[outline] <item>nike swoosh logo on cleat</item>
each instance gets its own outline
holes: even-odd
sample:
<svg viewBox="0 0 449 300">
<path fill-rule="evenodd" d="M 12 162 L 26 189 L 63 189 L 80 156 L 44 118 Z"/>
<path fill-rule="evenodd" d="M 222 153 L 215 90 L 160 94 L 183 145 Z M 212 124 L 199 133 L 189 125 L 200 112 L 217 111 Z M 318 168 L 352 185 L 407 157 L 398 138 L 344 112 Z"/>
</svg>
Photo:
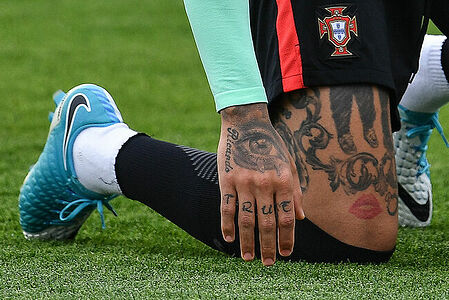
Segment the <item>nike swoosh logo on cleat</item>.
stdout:
<svg viewBox="0 0 449 300">
<path fill-rule="evenodd" d="M 400 183 L 398 183 L 398 190 L 399 196 L 400 198 L 409 209 L 411 212 L 419 221 L 424 222 L 428 220 L 430 216 L 430 195 L 428 191 L 428 195 L 427 200 L 425 204 L 421 204 L 417 203 L 411 195 L 404 189 Z"/>
<path fill-rule="evenodd" d="M 73 96 L 68 106 L 65 131 L 63 143 L 63 153 L 64 167 L 67 171 L 67 162 L 66 160 L 68 143 L 71 133 L 72 126 L 79 108 L 83 107 L 89 112 L 91 111 L 90 102 L 87 97 L 83 94 L 77 94 Z"/>
</svg>

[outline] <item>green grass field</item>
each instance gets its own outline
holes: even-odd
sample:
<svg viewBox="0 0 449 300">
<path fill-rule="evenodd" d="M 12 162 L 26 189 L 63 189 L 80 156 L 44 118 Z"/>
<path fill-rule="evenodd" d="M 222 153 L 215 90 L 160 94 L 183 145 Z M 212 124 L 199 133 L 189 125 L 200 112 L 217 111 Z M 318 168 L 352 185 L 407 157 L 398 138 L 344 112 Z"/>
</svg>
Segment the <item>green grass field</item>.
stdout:
<svg viewBox="0 0 449 300">
<path fill-rule="evenodd" d="M 396 253 L 388 264 L 379 266 L 347 264 L 335 265 L 279 262 L 273 267 L 265 269 L 259 261 L 248 263 L 218 253 L 201 244 L 145 206 L 122 197 L 112 202 L 119 214 L 118 219 L 106 214 L 107 229 L 102 231 L 98 214 L 94 213 L 82 229 L 74 242 L 29 242 L 23 238 L 19 222 L 17 200 L 20 187 L 30 165 L 35 162 L 44 145 L 48 128 L 47 114 L 54 109 L 51 96 L 56 89 L 68 89 L 77 84 L 90 82 L 105 86 L 114 97 L 126 120 L 134 129 L 146 132 L 158 138 L 211 151 L 215 150 L 218 139 L 219 121 L 183 8 L 181 0 L 99 0 L 95 1 L 45 0 L 1 0 L 0 5 L 0 291 L 0 298 L 52 299 L 57 298 L 209 298 L 285 299 L 294 298 L 383 299 L 387 298 L 440 299 L 449 297 L 449 206 L 448 151 L 436 133 L 430 143 L 429 159 L 432 164 L 435 209 L 432 226 L 422 230 L 400 229 Z M 442 123 L 449 134 L 449 109 L 441 112 Z"/>
</svg>

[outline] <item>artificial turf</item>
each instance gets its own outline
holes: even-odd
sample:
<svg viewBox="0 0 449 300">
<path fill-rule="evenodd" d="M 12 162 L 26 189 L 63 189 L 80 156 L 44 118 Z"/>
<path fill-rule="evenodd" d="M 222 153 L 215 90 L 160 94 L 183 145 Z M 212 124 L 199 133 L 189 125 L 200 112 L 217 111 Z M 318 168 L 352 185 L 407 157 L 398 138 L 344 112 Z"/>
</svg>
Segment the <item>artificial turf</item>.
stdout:
<svg viewBox="0 0 449 300">
<path fill-rule="evenodd" d="M 434 190 L 434 218 L 430 227 L 425 229 L 400 229 L 396 253 L 390 262 L 381 266 L 348 264 L 335 265 L 279 262 L 267 269 L 258 261 L 246 263 L 239 259 L 225 256 L 201 244 L 145 206 L 121 197 L 112 202 L 120 216 L 106 215 L 107 229 L 102 231 L 99 216 L 94 212 L 73 242 L 32 242 L 24 240 L 19 223 L 17 201 L 20 187 L 30 165 L 36 161 L 43 147 L 48 130 L 47 113 L 54 109 L 51 96 L 56 89 L 68 89 L 77 84 L 90 82 L 105 86 L 114 97 L 126 120 L 134 129 L 146 132 L 158 138 L 211 151 L 215 150 L 218 139 L 219 122 L 183 8 L 182 0 L 92 0 L 1 0 L 0 6 L 0 299 L 25 298 L 29 299 L 78 298 L 219 298 L 278 299 L 299 298 L 378 299 L 393 298 L 434 299 L 449 298 L 449 206 L 448 151 L 436 133 L 431 139 L 429 152 Z M 449 109 L 441 112 L 442 125 L 448 131 Z"/>
</svg>

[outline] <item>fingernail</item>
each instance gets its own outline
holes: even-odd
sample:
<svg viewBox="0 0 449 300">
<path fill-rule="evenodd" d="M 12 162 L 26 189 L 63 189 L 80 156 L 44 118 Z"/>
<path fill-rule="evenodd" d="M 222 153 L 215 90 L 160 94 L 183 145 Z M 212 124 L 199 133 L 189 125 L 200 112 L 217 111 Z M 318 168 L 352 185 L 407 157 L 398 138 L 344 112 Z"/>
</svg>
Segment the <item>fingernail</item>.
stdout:
<svg viewBox="0 0 449 300">
<path fill-rule="evenodd" d="M 281 250 L 280 253 L 282 256 L 286 257 L 291 255 L 292 251 L 290 250 Z"/>
<path fill-rule="evenodd" d="M 225 241 L 228 242 L 232 242 L 233 241 L 232 237 L 228 235 L 228 236 L 225 237 Z"/>
<path fill-rule="evenodd" d="M 263 262 L 265 266 L 270 266 L 274 264 L 274 260 L 271 258 L 265 258 Z"/>
<path fill-rule="evenodd" d="M 251 253 L 246 253 L 243 255 L 243 259 L 246 261 L 248 261 L 252 260 L 253 257 Z"/>
</svg>

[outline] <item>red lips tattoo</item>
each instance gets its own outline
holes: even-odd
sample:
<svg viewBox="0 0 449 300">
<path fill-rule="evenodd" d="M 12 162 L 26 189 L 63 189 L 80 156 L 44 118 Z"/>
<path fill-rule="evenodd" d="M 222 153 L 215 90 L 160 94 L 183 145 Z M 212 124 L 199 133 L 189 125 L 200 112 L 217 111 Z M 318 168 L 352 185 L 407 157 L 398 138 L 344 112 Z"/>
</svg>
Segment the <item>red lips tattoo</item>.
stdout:
<svg viewBox="0 0 449 300">
<path fill-rule="evenodd" d="M 357 218 L 362 219 L 372 219 L 378 215 L 382 212 L 382 209 L 377 200 L 375 196 L 371 194 L 366 194 L 368 195 L 363 195 L 350 207 L 349 212 L 357 217 Z"/>
</svg>

